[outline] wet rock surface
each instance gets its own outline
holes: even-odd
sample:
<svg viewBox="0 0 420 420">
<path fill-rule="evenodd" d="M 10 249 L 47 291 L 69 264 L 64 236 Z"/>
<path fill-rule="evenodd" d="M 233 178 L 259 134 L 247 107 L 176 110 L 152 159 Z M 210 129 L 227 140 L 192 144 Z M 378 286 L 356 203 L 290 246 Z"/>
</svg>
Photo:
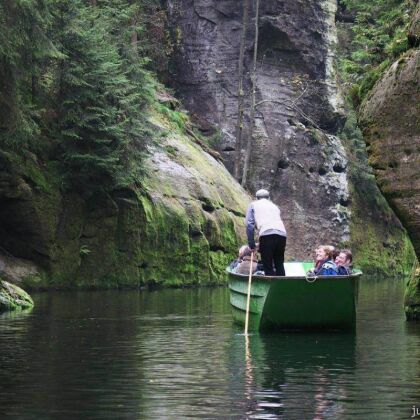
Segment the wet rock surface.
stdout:
<svg viewBox="0 0 420 420">
<path fill-rule="evenodd" d="M 336 38 L 334 21 L 336 8 L 335 1 L 269 1 L 261 2 L 257 75 L 257 105 L 250 173 L 248 187 L 251 192 L 263 187 L 271 190 L 273 200 L 280 205 L 289 237 L 287 251 L 292 258 L 309 258 L 316 244 L 322 242 L 342 243 L 348 241 L 350 206 L 347 176 L 347 155 L 340 141 L 335 135 L 342 122 L 341 103 L 336 90 L 332 68 L 333 48 Z M 177 93 L 205 135 L 221 134 L 217 149 L 223 154 L 227 168 L 232 172 L 235 152 L 235 130 L 237 115 L 238 66 L 242 11 L 236 0 L 186 0 L 176 1 L 168 0 L 169 21 L 174 35 L 176 48 L 173 76 Z M 253 11 L 251 5 L 245 56 L 245 113 L 242 156 L 249 132 L 250 73 L 253 50 Z"/>
<path fill-rule="evenodd" d="M 225 268 L 236 255 L 238 247 L 244 239 L 243 217 L 248 200 L 246 193 L 233 179 L 224 166 L 164 117 L 157 112 L 152 123 L 155 131 L 160 133 L 159 140 L 148 151 L 143 179 L 136 185 L 107 193 L 97 193 L 90 197 L 83 197 L 75 192 L 64 192 L 53 180 L 57 178 L 35 159 L 17 160 L 17 155 L 3 156 L 0 179 L 0 276 L 4 279 L 33 288 L 76 288 L 132 287 L 161 285 L 170 286 L 217 284 L 225 282 Z"/>
<path fill-rule="evenodd" d="M 6 311 L 14 310 L 19 309 L 27 309 L 33 307 L 34 304 L 32 299 L 24 290 L 17 286 L 8 282 L 0 280 L 0 313 Z"/>
<path fill-rule="evenodd" d="M 33 281 L 40 281 L 40 272 L 39 268 L 35 264 L 30 261 L 18 258 L 8 255 L 4 255 L 0 254 L 0 275 L 2 279 L 14 284 L 18 285 L 24 283 L 28 280 Z"/>
<path fill-rule="evenodd" d="M 380 188 L 406 228 L 414 246 L 417 256 L 420 257 L 420 118 L 418 106 L 420 102 L 420 50 L 416 49 L 408 52 L 395 62 L 375 86 L 371 93 L 362 105 L 359 118 L 365 138 L 368 143 L 369 160 L 374 170 Z"/>
<path fill-rule="evenodd" d="M 379 187 L 399 217 L 405 227 L 412 242 L 418 259 L 420 258 L 420 116 L 418 107 L 420 102 L 420 50 L 416 48 L 407 52 L 395 62 L 377 83 L 370 94 L 362 105 L 359 119 L 366 139 L 369 145 L 369 160 L 374 169 Z M 406 290 L 405 301 L 405 309 L 408 319 L 420 319 L 420 272 L 418 268 L 413 273 Z M 411 41 L 415 40 L 414 31 L 416 26 L 413 22 L 410 33 Z M 418 9 L 414 18 L 418 20 Z"/>
</svg>

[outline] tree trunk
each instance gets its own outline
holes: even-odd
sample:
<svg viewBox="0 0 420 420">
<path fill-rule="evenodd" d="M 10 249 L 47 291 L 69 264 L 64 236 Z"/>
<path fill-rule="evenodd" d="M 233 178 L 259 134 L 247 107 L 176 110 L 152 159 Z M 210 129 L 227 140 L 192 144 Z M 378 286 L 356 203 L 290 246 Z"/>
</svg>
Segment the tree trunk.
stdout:
<svg viewBox="0 0 420 420">
<path fill-rule="evenodd" d="M 245 187 L 246 186 L 250 163 L 254 130 L 255 120 L 256 96 L 257 67 L 258 40 L 259 34 L 259 4 L 260 0 L 256 0 L 255 13 L 255 25 L 254 48 L 253 60 L 252 81 L 251 106 L 250 115 L 250 129 L 249 136 L 247 142 L 245 161 L 244 163 L 241 186 Z"/>
<path fill-rule="evenodd" d="M 241 151 L 242 141 L 243 118 L 244 110 L 244 98 L 243 83 L 244 63 L 244 59 L 248 22 L 249 0 L 243 0 L 242 32 L 241 37 L 239 61 L 238 72 L 238 89 L 237 93 L 238 99 L 238 113 L 236 131 L 235 155 L 234 170 L 234 176 L 239 182 L 240 174 Z"/>
<path fill-rule="evenodd" d="M 15 75 L 13 71 L 12 67 L 4 58 L 0 56 L 0 110 L 1 108 L 0 117 L 0 130 L 4 130 L 9 128 L 17 111 L 16 90 L 16 84 Z"/>
</svg>

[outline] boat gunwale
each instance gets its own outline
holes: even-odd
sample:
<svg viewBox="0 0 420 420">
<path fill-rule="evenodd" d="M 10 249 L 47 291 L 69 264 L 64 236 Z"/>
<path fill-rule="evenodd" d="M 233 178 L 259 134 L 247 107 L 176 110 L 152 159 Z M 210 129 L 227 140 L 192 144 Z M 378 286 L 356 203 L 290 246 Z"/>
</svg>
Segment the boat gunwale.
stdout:
<svg viewBox="0 0 420 420">
<path fill-rule="evenodd" d="M 274 281 L 279 280 L 277 281 L 284 280 L 304 280 L 311 283 L 319 279 L 335 279 L 339 280 L 353 278 L 357 278 L 363 275 L 362 271 L 361 272 L 353 273 L 349 275 L 333 275 L 311 276 L 273 276 L 257 275 L 253 274 L 251 279 L 262 279 Z M 226 270 L 228 274 L 230 274 L 235 277 L 242 279 L 248 279 L 249 275 L 234 272 L 228 267 Z"/>
</svg>

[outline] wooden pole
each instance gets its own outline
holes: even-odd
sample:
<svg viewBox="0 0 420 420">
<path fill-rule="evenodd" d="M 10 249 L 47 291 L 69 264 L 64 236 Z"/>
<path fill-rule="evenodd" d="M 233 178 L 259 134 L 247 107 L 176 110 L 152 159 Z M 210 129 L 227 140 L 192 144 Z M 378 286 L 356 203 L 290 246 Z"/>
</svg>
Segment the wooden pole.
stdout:
<svg viewBox="0 0 420 420">
<path fill-rule="evenodd" d="M 254 250 L 251 254 L 250 268 L 249 273 L 248 285 L 247 298 L 246 310 L 245 327 L 244 334 L 246 335 L 248 334 L 249 314 L 250 301 L 251 287 L 252 272 L 254 256 Z"/>
</svg>

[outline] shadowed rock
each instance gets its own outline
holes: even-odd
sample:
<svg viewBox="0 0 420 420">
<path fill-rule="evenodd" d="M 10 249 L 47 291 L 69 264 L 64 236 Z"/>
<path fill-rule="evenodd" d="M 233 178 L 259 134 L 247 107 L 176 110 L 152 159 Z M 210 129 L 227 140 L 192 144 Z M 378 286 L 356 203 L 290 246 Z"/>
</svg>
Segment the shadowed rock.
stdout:
<svg viewBox="0 0 420 420">
<path fill-rule="evenodd" d="M 27 309 L 33 307 L 34 304 L 32 299 L 24 290 L 17 286 L 12 284 L 5 281 L 0 280 L 0 312 L 19 309 Z"/>
<path fill-rule="evenodd" d="M 368 145 L 369 160 L 374 170 L 380 188 L 406 228 L 414 246 L 417 257 L 420 257 L 420 118 L 418 107 L 420 100 L 420 50 L 411 50 L 394 63 L 375 86 L 370 94 L 361 107 L 359 119 Z"/>
</svg>

